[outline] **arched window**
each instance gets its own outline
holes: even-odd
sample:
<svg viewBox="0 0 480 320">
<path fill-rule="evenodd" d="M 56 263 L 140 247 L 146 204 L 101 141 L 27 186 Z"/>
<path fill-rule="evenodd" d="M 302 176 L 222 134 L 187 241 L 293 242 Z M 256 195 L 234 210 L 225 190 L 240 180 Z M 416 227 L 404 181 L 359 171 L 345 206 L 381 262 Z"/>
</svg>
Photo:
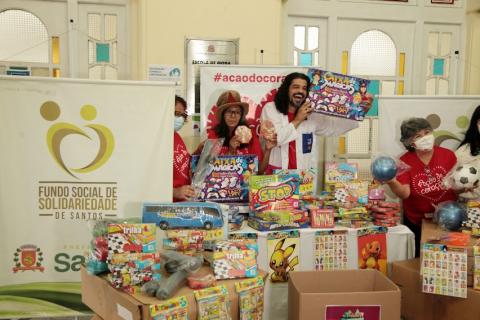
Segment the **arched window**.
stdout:
<svg viewBox="0 0 480 320">
<path fill-rule="evenodd" d="M 349 74 L 367 78 L 371 80 L 369 87 L 372 93 L 388 95 L 403 94 L 404 88 L 405 53 L 398 53 L 395 44 L 388 34 L 378 30 L 369 30 L 360 34 L 354 41 L 351 46 L 350 55 L 346 50 L 343 54 L 342 64 L 342 69 L 346 72 L 348 63 Z M 377 111 L 377 101 L 372 107 L 369 118 L 362 122 L 358 128 L 351 131 L 346 134 L 345 149 L 346 153 L 350 155 L 350 160 L 359 164 L 359 177 L 364 178 L 370 177 L 370 155 L 378 151 L 378 128 Z"/>
<path fill-rule="evenodd" d="M 46 27 L 38 17 L 26 11 L 20 10 L 7 10 L 0 13 L 0 61 L 30 62 L 41 63 L 49 63 L 49 52 L 48 33 Z"/>
<path fill-rule="evenodd" d="M 396 76 L 396 58 L 397 54 L 395 45 L 391 38 L 386 34 L 377 30 L 370 30 L 359 35 L 353 43 L 351 49 L 350 74 L 355 75 L 382 76 Z"/>
</svg>

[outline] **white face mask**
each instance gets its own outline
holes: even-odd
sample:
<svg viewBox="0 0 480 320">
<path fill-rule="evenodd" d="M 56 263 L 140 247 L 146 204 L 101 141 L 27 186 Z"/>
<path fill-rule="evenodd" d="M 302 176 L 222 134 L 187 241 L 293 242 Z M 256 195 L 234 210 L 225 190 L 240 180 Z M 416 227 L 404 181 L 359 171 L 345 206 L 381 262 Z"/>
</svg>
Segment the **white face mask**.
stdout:
<svg viewBox="0 0 480 320">
<path fill-rule="evenodd" d="M 179 117 L 175 117 L 174 124 L 174 130 L 177 131 L 178 131 L 183 127 L 185 119 L 183 118 L 185 117 L 180 116 Z"/>
<path fill-rule="evenodd" d="M 414 143 L 414 145 L 415 149 L 419 150 L 424 151 L 432 150 L 433 148 L 434 142 L 434 138 L 433 134 L 429 134 L 417 139 Z"/>
</svg>

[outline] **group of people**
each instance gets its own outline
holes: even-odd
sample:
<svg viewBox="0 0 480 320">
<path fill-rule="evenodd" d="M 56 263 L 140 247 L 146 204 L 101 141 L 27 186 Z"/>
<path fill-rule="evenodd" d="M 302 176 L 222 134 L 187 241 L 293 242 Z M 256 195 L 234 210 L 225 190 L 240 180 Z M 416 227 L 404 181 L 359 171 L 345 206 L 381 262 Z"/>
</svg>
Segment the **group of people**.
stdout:
<svg viewBox="0 0 480 320">
<path fill-rule="evenodd" d="M 330 136 L 342 134 L 358 126 L 357 122 L 340 118 L 331 117 L 312 112 L 312 104 L 307 99 L 311 84 L 308 76 L 302 73 L 295 72 L 287 75 L 278 90 L 273 102 L 266 104 L 263 109 L 260 120 L 264 121 L 269 120 L 273 125 L 275 134 L 269 137 L 263 136 L 260 140 L 252 127 L 251 138 L 248 143 L 242 143 L 235 131 L 240 126 L 248 126 L 246 119 L 249 109 L 249 105 L 241 100 L 240 94 L 236 91 L 230 90 L 223 92 L 219 97 L 216 104 L 216 117 L 218 122 L 209 138 L 223 138 L 224 142 L 219 155 L 232 155 L 253 154 L 257 156 L 259 161 L 258 174 L 270 174 L 276 169 L 307 169 L 317 166 L 316 135 Z M 188 200 L 193 197 L 194 191 L 190 184 L 188 176 L 190 159 L 185 145 L 179 134 L 175 132 L 174 137 L 174 172 L 173 191 L 174 201 Z M 176 96 L 175 103 L 175 131 L 178 131 L 187 118 L 186 109 L 186 103 L 183 98 Z M 195 153 L 201 152 L 202 142 Z"/>
<path fill-rule="evenodd" d="M 252 131 L 252 137 L 248 143 L 242 143 L 235 131 L 240 126 L 247 126 L 246 116 L 249 110 L 249 105 L 241 101 L 240 94 L 233 90 L 224 91 L 218 98 L 216 112 L 218 123 L 214 129 L 213 138 L 225 138 L 219 155 L 231 155 L 256 154 L 259 160 L 259 174 L 270 174 L 276 169 L 307 169 L 317 166 L 316 136 L 330 136 L 339 135 L 358 127 L 358 122 L 312 112 L 312 103 L 307 99 L 311 84 L 309 77 L 302 73 L 295 72 L 286 76 L 278 90 L 274 100 L 263 107 L 260 120 L 273 122 L 275 134 L 269 138 L 265 137 L 260 138 Z M 410 167 L 406 172 L 385 183 L 402 200 L 404 215 L 404 224 L 410 228 L 415 235 L 416 256 L 420 251 L 421 226 L 423 218 L 431 218 L 435 209 L 434 205 L 450 200 L 457 200 L 459 196 L 465 198 L 480 197 L 480 190 L 456 190 L 444 188 L 443 180 L 458 164 L 476 162 L 480 165 L 480 105 L 472 115 L 469 127 L 456 153 L 443 147 L 434 145 L 433 128 L 427 120 L 422 118 L 412 118 L 404 121 L 401 126 L 401 142 L 407 150 L 399 159 Z M 174 132 L 174 169 L 173 193 L 175 201 L 189 200 L 195 195 L 194 190 L 190 185 L 190 156 L 181 137 Z M 178 131 L 187 119 L 185 99 L 175 97 L 175 131 Z M 197 151 L 201 150 L 202 143 Z"/>
</svg>

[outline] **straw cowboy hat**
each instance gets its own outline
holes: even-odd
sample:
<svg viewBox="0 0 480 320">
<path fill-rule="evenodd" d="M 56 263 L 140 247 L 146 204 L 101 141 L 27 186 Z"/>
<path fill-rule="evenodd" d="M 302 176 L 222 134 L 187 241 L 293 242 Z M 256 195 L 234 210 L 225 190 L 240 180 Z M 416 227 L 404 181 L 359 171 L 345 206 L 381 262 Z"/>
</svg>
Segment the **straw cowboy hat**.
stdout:
<svg viewBox="0 0 480 320">
<path fill-rule="evenodd" d="M 240 106 L 243 110 L 243 117 L 245 117 L 249 110 L 249 106 L 246 102 L 241 102 L 241 98 L 239 93 L 234 90 L 229 90 L 222 93 L 219 97 L 217 101 L 217 105 L 216 116 L 219 121 L 221 121 L 222 115 L 225 110 L 232 106 Z"/>
</svg>

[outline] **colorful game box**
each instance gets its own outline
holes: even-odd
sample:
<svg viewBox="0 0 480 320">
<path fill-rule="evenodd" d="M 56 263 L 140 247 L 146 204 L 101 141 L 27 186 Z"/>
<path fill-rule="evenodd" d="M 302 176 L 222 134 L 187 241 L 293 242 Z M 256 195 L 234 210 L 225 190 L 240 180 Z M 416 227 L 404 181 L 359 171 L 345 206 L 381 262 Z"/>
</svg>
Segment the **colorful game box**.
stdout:
<svg viewBox="0 0 480 320">
<path fill-rule="evenodd" d="M 186 296 L 180 296 L 165 301 L 159 304 L 151 304 L 149 307 L 150 311 L 150 315 L 153 320 L 188 320 L 188 301 Z"/>
<path fill-rule="evenodd" d="M 218 156 L 214 162 L 212 170 L 205 179 L 200 194 L 200 200 L 205 200 L 217 202 L 248 202 L 248 185 L 250 176 L 256 174 L 258 169 L 258 160 L 256 155 L 225 155 L 223 156 Z M 192 156 L 192 171 L 195 171 L 199 156 Z"/>
<path fill-rule="evenodd" d="M 235 283 L 235 287 L 239 297 L 240 320 L 259 320 L 263 319 L 264 293 L 264 282 L 262 277 L 255 277 L 257 278 L 244 280 Z"/>
<path fill-rule="evenodd" d="M 197 301 L 197 310 L 198 314 L 197 319 L 200 320 L 209 320 L 216 319 L 229 320 L 231 319 L 230 310 L 230 302 L 228 294 L 228 290 L 225 285 L 221 285 L 214 287 L 208 288 L 196 291 L 194 291 L 194 295 Z"/>
<path fill-rule="evenodd" d="M 300 178 L 299 187 L 299 193 L 301 196 L 308 195 L 316 195 L 317 171 L 315 167 L 310 169 L 284 169 L 286 170 L 280 169 L 274 170 L 274 174 L 282 175 L 287 174 L 298 174 Z"/>
<path fill-rule="evenodd" d="M 421 270 L 423 279 L 422 282 L 422 291 L 427 293 L 450 296 L 463 298 L 467 298 L 467 249 L 459 247 L 449 247 L 443 244 L 423 243 L 423 250 Z"/>
<path fill-rule="evenodd" d="M 358 163 L 334 162 L 327 162 L 325 165 L 325 184 L 334 184 L 338 182 L 343 182 L 350 181 L 358 179 Z"/>
<path fill-rule="evenodd" d="M 314 228 L 333 228 L 335 227 L 334 216 L 334 209 L 332 208 L 311 208 L 309 209 L 310 213 L 311 227 Z"/>
<path fill-rule="evenodd" d="M 374 97 L 369 91 L 369 87 L 370 81 L 365 79 L 331 72 L 318 69 L 309 69 L 307 73 L 311 80 L 311 85 L 308 99 L 312 102 L 314 112 L 360 121 L 364 119 L 366 114 L 369 110 L 373 103 Z"/>
<path fill-rule="evenodd" d="M 260 175 L 252 176 L 250 180 L 250 208 L 251 212 L 269 211 L 276 210 L 284 210 L 299 209 L 299 184 L 300 178 L 298 174 L 288 174 L 286 175 Z"/>
<path fill-rule="evenodd" d="M 321 271 L 347 269 L 347 230 L 331 230 L 329 231 L 317 231 L 315 234 L 315 269 Z"/>
<path fill-rule="evenodd" d="M 369 181 L 347 181 L 345 182 L 339 182 L 335 184 L 335 199 L 341 202 L 353 202 L 365 205 L 368 203 L 368 191 Z"/>
<path fill-rule="evenodd" d="M 110 258 L 113 254 L 130 253 L 138 252 L 149 253 L 154 253 L 156 250 L 156 224 L 108 224 L 108 244 L 109 254 Z"/>
<path fill-rule="evenodd" d="M 256 246 L 240 240 L 231 240 L 227 241 L 216 241 L 215 248 L 213 255 L 213 268 L 216 279 L 247 278 L 257 277 L 258 273 L 256 257 L 257 253 L 256 250 Z"/>
<path fill-rule="evenodd" d="M 473 246 L 473 255 L 474 260 L 473 273 L 473 281 L 474 279 L 473 289 L 478 290 L 480 290 L 480 246 Z"/>
</svg>

